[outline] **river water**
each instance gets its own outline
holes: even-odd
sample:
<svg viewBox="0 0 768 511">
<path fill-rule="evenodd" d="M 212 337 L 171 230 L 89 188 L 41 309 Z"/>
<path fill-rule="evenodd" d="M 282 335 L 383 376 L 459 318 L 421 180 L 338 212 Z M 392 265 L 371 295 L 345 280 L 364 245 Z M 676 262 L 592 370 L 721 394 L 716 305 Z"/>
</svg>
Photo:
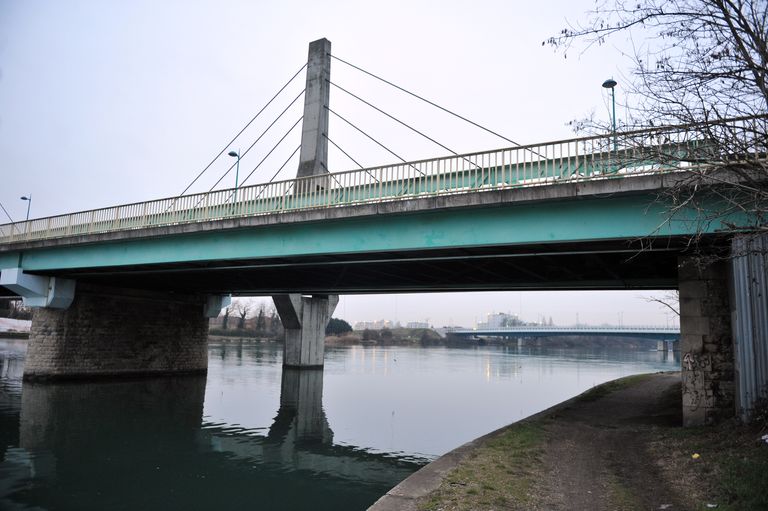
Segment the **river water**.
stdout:
<svg viewBox="0 0 768 511">
<path fill-rule="evenodd" d="M 424 464 L 467 441 L 571 397 L 601 382 L 632 374 L 679 369 L 679 359 L 657 351 L 557 350 L 496 347 L 445 348 L 353 346 L 327 348 L 325 371 L 281 371 L 282 346 L 268 343 L 210 342 L 207 377 L 162 378 L 100 383 L 22 384 L 25 342 L 0 339 L 0 510 L 364 510 L 382 494 Z"/>
</svg>

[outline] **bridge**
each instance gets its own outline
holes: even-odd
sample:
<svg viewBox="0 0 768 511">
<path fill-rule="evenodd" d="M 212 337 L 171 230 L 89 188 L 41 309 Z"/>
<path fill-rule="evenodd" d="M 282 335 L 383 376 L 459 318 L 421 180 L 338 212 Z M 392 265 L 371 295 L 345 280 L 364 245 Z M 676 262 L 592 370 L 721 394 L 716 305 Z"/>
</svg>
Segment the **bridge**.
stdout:
<svg viewBox="0 0 768 511">
<path fill-rule="evenodd" d="M 521 326 L 463 329 L 449 329 L 445 332 L 454 336 L 469 338 L 490 337 L 517 338 L 519 347 L 523 338 L 583 336 L 600 336 L 657 339 L 657 351 L 677 351 L 680 334 L 680 329 L 676 327 L 650 326 L 590 326 L 584 325 L 568 326 L 525 325 Z"/>
<path fill-rule="evenodd" d="M 648 326 L 546 326 L 532 325 L 534 326 L 521 326 L 486 328 L 460 329 L 446 330 L 452 335 L 468 337 L 477 336 L 512 337 L 544 337 L 567 336 L 605 336 L 643 338 L 666 340 L 678 340 L 680 336 L 680 329 L 675 327 Z"/>
<path fill-rule="evenodd" d="M 93 377 L 206 371 L 207 317 L 215 317 L 233 294 L 272 295 L 286 331 L 285 367 L 323 367 L 324 329 L 342 293 L 425 292 L 456 290 L 679 289 L 683 312 L 680 335 L 688 358 L 683 367 L 687 422 L 704 422 L 735 406 L 729 287 L 740 286 L 734 296 L 761 296 L 754 279 L 729 280 L 728 275 L 764 274 L 761 260 L 738 258 L 738 269 L 721 260 L 704 267 L 689 249 L 691 236 L 698 238 L 700 248 L 721 253 L 740 241 L 733 241 L 733 226 L 750 225 L 749 213 L 735 210 L 723 214 L 717 193 L 705 196 L 696 204 L 675 204 L 659 192 L 703 174 L 721 180 L 720 168 L 727 164 L 764 165 L 766 158 L 764 117 L 720 121 L 712 129 L 724 129 L 755 150 L 744 154 L 720 154 L 713 142 L 689 126 L 674 126 L 518 146 L 332 173 L 327 164 L 331 44 L 324 39 L 310 43 L 298 175 L 293 179 L 187 195 L 0 225 L 0 286 L 36 308 L 25 369 L 25 379 Z M 748 304 L 736 308 L 738 325 L 751 322 L 752 307 Z"/>
</svg>

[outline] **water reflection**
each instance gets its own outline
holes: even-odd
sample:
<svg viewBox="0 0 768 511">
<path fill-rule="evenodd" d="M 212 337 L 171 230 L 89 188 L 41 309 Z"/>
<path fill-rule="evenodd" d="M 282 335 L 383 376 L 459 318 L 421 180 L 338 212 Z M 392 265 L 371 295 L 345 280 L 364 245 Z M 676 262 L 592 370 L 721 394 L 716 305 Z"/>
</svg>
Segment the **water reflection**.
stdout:
<svg viewBox="0 0 768 511">
<path fill-rule="evenodd" d="M 103 383 L 21 384 L 25 345 L 0 342 L 0 509 L 243 509 L 363 509 L 428 460 L 470 439 L 571 396 L 599 382 L 632 373 L 676 368 L 672 354 L 500 347 L 434 348 L 359 346 L 327 349 L 325 370 L 282 370 L 280 345 L 236 342 L 210 344 L 208 377 L 163 378 Z"/>
<path fill-rule="evenodd" d="M 280 408 L 269 431 L 268 438 L 271 442 L 311 444 L 313 443 L 326 444 L 332 443 L 333 435 L 322 406 L 323 369 L 299 369 L 283 368 L 282 375 L 280 399 Z"/>
<path fill-rule="evenodd" d="M 283 371 L 279 407 L 269 428 L 248 429 L 229 424 L 217 424 L 203 420 L 206 377 L 161 378 L 118 382 L 50 384 L 28 383 L 3 394 L 3 419 L 16 418 L 16 436 L 4 438 L 6 447 L 0 465 L 0 509 L 241 509 L 250 505 L 263 509 L 363 509 L 397 482 L 408 476 L 419 465 L 355 447 L 333 445 L 333 435 L 322 407 L 322 371 Z M 21 370 L 5 381 L 21 379 Z M 7 433 L 11 428 L 10 419 L 2 427 Z"/>
</svg>

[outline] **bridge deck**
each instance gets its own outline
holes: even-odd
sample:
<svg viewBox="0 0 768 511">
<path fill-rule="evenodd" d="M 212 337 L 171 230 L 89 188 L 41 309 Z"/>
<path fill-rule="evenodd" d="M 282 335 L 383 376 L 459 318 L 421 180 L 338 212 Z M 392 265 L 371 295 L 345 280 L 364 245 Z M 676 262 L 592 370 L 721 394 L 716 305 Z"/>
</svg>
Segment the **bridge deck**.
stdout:
<svg viewBox="0 0 768 511">
<path fill-rule="evenodd" d="M 421 197 L 467 193 L 568 182 L 592 181 L 697 169 L 713 163 L 718 157 L 706 141 L 692 137 L 688 130 L 675 127 L 622 133 L 620 149 L 613 150 L 613 136 L 586 137 L 405 163 L 282 181 L 130 204 L 0 225 L 0 246 L 17 242 L 193 223 L 321 208 L 329 208 L 374 202 L 387 202 Z M 765 122 L 764 118 L 733 122 L 736 129 L 750 133 L 749 122 Z M 765 159 L 765 152 L 757 151 L 747 157 Z"/>
</svg>

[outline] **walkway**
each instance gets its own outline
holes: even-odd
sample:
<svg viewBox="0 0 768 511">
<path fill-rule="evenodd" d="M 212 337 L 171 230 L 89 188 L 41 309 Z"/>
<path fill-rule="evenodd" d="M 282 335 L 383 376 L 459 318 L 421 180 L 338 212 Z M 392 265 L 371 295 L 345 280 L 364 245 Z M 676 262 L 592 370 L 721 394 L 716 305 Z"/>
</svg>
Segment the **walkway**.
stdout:
<svg viewBox="0 0 768 511">
<path fill-rule="evenodd" d="M 681 429 L 679 373 L 663 373 L 618 380 L 597 388 L 552 409 L 469 443 L 433 462 L 397 486 L 368 511 L 409 510 L 533 510 L 562 511 L 668 510 L 672 511 L 705 509 L 706 504 L 715 504 L 724 509 L 727 500 L 741 499 L 733 509 L 758 509 L 747 504 L 750 498 L 761 499 L 758 486 L 750 496 L 728 487 L 728 479 L 717 475 L 729 470 L 733 479 L 749 478 L 751 467 L 768 466 L 768 449 L 755 445 L 756 432 L 730 425 L 694 431 Z M 746 456 L 749 464 L 739 465 Z"/>
</svg>

